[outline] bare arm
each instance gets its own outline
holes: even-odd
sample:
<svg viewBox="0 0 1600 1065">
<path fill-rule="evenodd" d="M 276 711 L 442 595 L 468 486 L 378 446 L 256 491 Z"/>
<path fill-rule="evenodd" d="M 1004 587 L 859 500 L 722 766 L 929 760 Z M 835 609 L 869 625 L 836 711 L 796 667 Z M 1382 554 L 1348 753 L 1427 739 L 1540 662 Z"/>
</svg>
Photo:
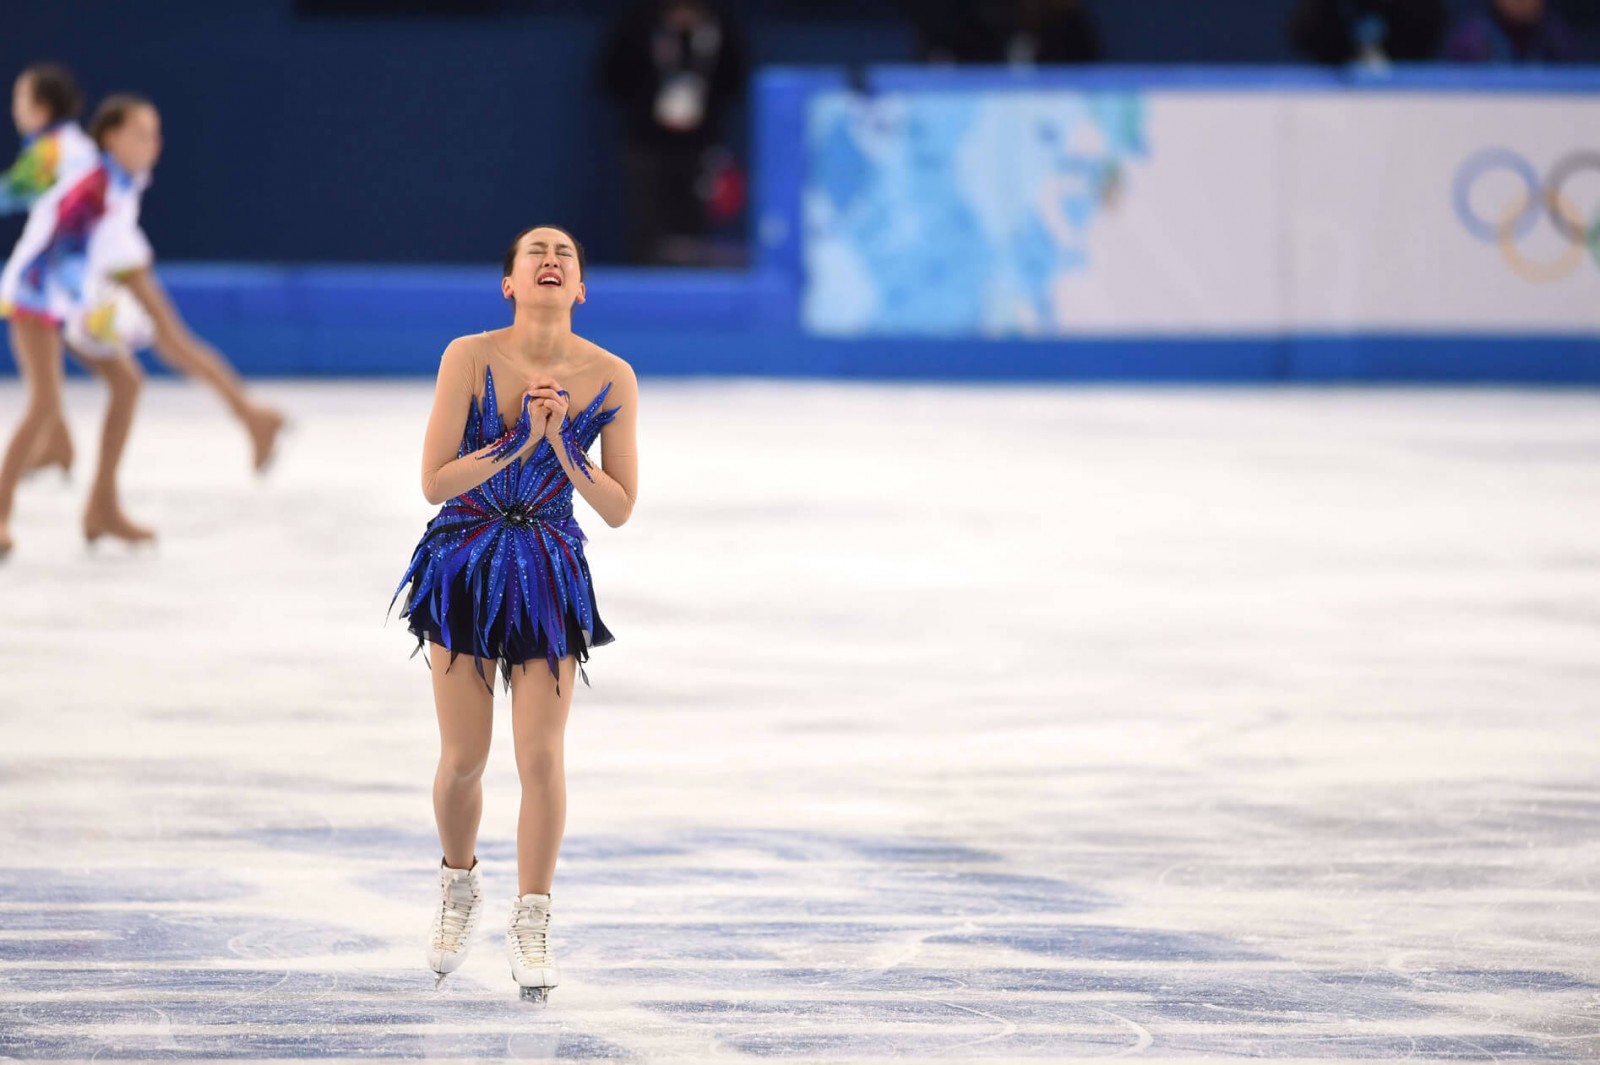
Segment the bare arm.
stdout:
<svg viewBox="0 0 1600 1065">
<path fill-rule="evenodd" d="M 533 409 L 533 427 L 526 445 L 516 452 L 492 459 L 493 444 L 461 457 L 457 456 L 466 422 L 468 405 L 474 401 L 472 359 L 459 339 L 448 346 L 441 360 L 434 400 L 424 439 L 421 483 L 424 496 L 432 504 L 439 505 L 481 485 L 513 459 L 524 456 L 538 444 L 544 432 L 544 413 L 537 403 Z"/>
<path fill-rule="evenodd" d="M 637 380 L 631 369 L 624 364 L 614 377 L 605 407 L 620 406 L 614 418 L 601 429 L 602 464 L 590 464 L 587 472 L 574 466 L 559 436 L 560 416 L 554 416 L 547 422 L 546 435 L 553 453 L 577 491 L 611 527 L 618 527 L 628 520 L 636 500 L 638 459 L 636 441 L 638 394 Z M 534 395 L 540 395 L 553 391 L 546 388 L 534 388 Z M 549 410 L 554 401 L 548 396 L 541 401 Z"/>
</svg>

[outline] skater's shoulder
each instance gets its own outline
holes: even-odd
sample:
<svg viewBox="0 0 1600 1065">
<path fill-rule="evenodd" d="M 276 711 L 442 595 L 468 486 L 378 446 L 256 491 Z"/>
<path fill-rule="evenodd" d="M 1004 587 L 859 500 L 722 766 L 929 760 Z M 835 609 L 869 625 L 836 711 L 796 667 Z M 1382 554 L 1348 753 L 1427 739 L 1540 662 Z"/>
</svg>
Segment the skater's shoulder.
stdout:
<svg viewBox="0 0 1600 1065">
<path fill-rule="evenodd" d="M 457 377 L 472 391 L 476 391 L 475 382 L 480 378 L 487 360 L 488 341 L 487 334 L 477 333 L 456 337 L 446 345 L 441 355 L 440 371 L 442 375 Z"/>
<path fill-rule="evenodd" d="M 456 337 L 447 344 L 444 350 L 445 357 L 465 357 L 475 355 L 487 349 L 490 344 L 490 332 L 482 331 Z"/>
<path fill-rule="evenodd" d="M 611 395 L 632 394 L 637 391 L 637 380 L 634 370 L 626 360 L 595 343 L 580 337 L 585 351 L 586 360 L 598 370 L 596 375 L 603 382 L 608 382 L 612 385 Z"/>
<path fill-rule="evenodd" d="M 480 332 L 456 337 L 447 344 L 441 356 L 441 362 L 465 365 L 481 365 L 486 358 L 491 345 L 488 332 Z"/>
</svg>

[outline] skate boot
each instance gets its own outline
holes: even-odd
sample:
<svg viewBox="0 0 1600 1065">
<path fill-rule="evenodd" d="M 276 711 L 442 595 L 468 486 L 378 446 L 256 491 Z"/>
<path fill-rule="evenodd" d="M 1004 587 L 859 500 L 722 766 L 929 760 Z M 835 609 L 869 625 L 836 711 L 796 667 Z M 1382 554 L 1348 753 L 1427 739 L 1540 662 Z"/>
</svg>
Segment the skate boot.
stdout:
<svg viewBox="0 0 1600 1065">
<path fill-rule="evenodd" d="M 427 953 L 430 967 L 437 974 L 436 989 L 446 976 L 462 964 L 472 944 L 472 936 L 482 909 L 482 886 L 476 858 L 469 869 L 456 869 L 445 865 L 441 858 L 440 877 L 441 900 L 429 938 Z"/>
<path fill-rule="evenodd" d="M 506 936 L 507 950 L 513 977 L 521 989 L 521 1000 L 539 1003 L 547 1003 L 549 991 L 559 983 L 560 973 L 549 944 L 549 930 L 551 898 L 549 894 L 530 893 L 519 897 L 514 903 Z"/>
</svg>

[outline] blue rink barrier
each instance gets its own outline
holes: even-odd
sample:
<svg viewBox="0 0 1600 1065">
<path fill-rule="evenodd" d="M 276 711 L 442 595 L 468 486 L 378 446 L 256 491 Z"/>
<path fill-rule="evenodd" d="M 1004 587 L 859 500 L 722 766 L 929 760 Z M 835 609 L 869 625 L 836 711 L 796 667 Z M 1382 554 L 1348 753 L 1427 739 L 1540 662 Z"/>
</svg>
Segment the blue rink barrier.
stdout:
<svg viewBox="0 0 1600 1065">
<path fill-rule="evenodd" d="M 591 268 L 587 303 L 574 314 L 576 331 L 629 360 L 641 374 L 1010 381 L 1285 382 L 1487 382 L 1547 384 L 1600 384 L 1600 339 L 1590 336 L 1487 336 L 1482 334 L 1098 337 L 1049 340 L 902 338 L 833 339 L 806 335 L 794 322 L 794 294 L 782 271 L 668 271 Z M 171 264 L 158 269 L 189 324 L 251 377 L 432 376 L 443 348 L 452 337 L 497 327 L 508 320 L 495 267 L 282 267 L 218 264 Z"/>
<path fill-rule="evenodd" d="M 589 302 L 576 310 L 575 329 L 628 359 L 642 374 L 779 376 L 945 380 L 1223 382 L 1451 382 L 1600 385 L 1600 332 L 1499 335 L 1472 332 L 1104 335 L 1043 339 L 986 339 L 927 336 L 822 336 L 804 330 L 799 309 L 803 290 L 802 203 L 807 163 L 803 129 L 812 95 L 849 88 L 865 93 L 908 90 L 1131 89 L 1335 94 L 1401 90 L 1422 93 L 1600 94 L 1600 69 L 1482 71 L 1440 67 L 1400 70 L 1383 79 L 1305 68 L 1095 68 L 1019 74 L 1008 70 L 881 67 L 861 70 L 769 69 L 753 85 L 752 170 L 752 269 L 694 271 L 593 267 L 588 276 Z M 482 267 L 284 265 L 161 263 L 159 271 L 191 325 L 250 376 L 431 376 L 442 348 L 453 337 L 503 324 L 508 316 L 494 263 Z"/>
</svg>

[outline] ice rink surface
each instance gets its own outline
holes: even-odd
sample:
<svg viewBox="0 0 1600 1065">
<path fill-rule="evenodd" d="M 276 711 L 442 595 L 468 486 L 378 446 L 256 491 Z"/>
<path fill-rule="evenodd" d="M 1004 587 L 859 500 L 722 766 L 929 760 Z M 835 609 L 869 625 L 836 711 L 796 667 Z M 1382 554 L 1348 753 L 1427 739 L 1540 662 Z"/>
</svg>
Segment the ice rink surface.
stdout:
<svg viewBox="0 0 1600 1065">
<path fill-rule="evenodd" d="M 0 1056 L 24 1059 L 609 1059 L 639 1061 L 1063 1061 L 1085 1057 L 1580 1061 L 1600 1059 L 1600 394 L 1487 391 L 1118 390 L 645 380 L 640 501 L 630 524 L 612 531 L 580 503 L 602 614 L 619 639 L 594 653 L 568 729 L 569 828 L 555 882 L 553 938 L 565 975 L 547 1010 L 517 1002 L 500 941 L 513 892 L 517 782 L 501 703 L 479 850 L 490 904 L 468 963 L 437 993 L 422 954 L 440 860 L 429 795 L 438 744 L 426 669 L 403 625 L 383 613 L 430 512 L 417 483 L 428 383 L 268 384 L 299 426 L 265 482 L 247 474 L 244 437 L 199 387 L 152 382 L 124 469 L 127 510 L 161 532 L 156 551 L 86 550 L 76 532 L 97 438 L 98 390 L 74 380 L 67 397 L 80 455 L 71 486 L 48 474 L 23 485 L 0 596 Z M 23 400 L 14 380 L 0 389 L 0 423 L 8 434 Z"/>
</svg>

